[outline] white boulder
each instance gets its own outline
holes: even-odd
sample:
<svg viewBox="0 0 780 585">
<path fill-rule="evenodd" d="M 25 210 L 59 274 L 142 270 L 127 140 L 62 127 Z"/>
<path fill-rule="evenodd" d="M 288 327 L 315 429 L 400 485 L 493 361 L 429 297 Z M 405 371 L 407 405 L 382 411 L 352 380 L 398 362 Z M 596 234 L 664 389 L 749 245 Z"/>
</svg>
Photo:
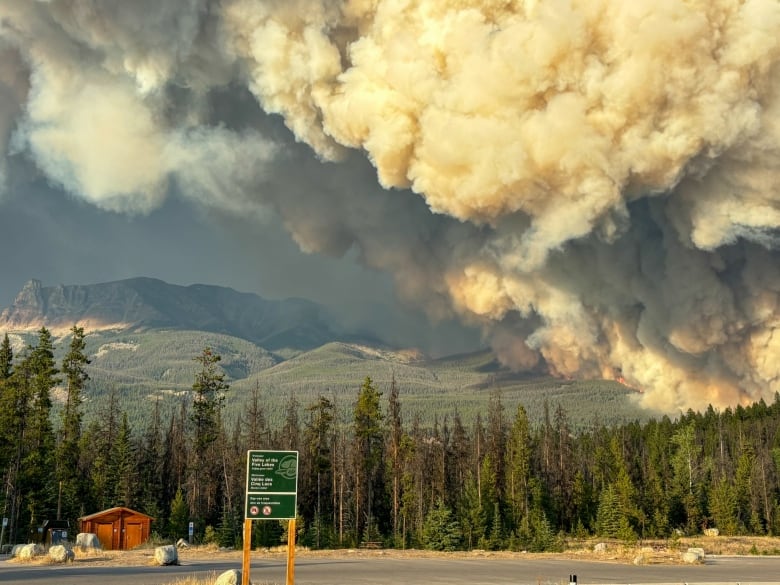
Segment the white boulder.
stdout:
<svg viewBox="0 0 780 585">
<path fill-rule="evenodd" d="M 28 560 L 38 556 L 42 556 L 45 552 L 45 550 L 43 546 L 39 544 L 27 544 L 22 546 L 17 555 L 19 559 Z"/>
<path fill-rule="evenodd" d="M 154 558 L 156 563 L 161 566 L 170 565 L 178 565 L 178 553 L 175 545 L 167 545 L 155 548 Z"/>
<path fill-rule="evenodd" d="M 704 559 L 705 555 L 703 548 L 689 548 L 686 552 L 682 553 L 682 558 L 683 562 L 690 564 L 702 563 Z"/>
<path fill-rule="evenodd" d="M 79 533 L 76 537 L 76 546 L 80 548 L 83 551 L 87 549 L 101 549 L 102 547 L 100 542 L 96 534 L 92 533 Z"/>
<path fill-rule="evenodd" d="M 235 569 L 231 569 L 219 575 L 215 581 L 213 585 L 241 585 L 242 579 L 242 571 Z M 252 583 L 250 579 L 250 585 Z"/>
<path fill-rule="evenodd" d="M 49 557 L 55 562 L 62 563 L 72 561 L 75 559 L 75 555 L 73 551 L 69 548 L 65 546 L 61 545 L 54 545 L 49 548 Z"/>
</svg>

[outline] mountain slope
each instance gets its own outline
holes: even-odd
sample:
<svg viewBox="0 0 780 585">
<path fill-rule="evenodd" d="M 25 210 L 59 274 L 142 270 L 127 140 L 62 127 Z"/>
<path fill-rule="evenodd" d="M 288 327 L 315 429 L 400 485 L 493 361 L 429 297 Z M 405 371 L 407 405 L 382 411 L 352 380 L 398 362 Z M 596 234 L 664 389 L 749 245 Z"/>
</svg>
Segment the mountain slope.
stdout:
<svg viewBox="0 0 780 585">
<path fill-rule="evenodd" d="M 514 374 L 504 368 L 494 366 L 494 355 L 487 351 L 439 360 L 429 360 L 419 354 L 376 348 L 361 344 L 332 342 L 285 360 L 247 341 L 224 335 L 194 331 L 99 332 L 87 336 L 87 352 L 91 359 L 86 410 L 93 414 L 104 408 L 108 391 L 116 389 L 121 405 L 135 421 L 145 421 L 155 400 L 160 400 L 164 411 L 177 412 L 182 397 L 189 396 L 197 366 L 193 359 L 207 345 L 222 356 L 220 365 L 230 386 L 227 396 L 227 420 L 244 417 L 253 391 L 258 390 L 268 420 L 278 426 L 283 420 L 292 397 L 304 411 L 322 395 L 334 401 L 343 423 L 347 424 L 362 381 L 369 376 L 386 401 L 393 378 L 399 390 L 405 420 L 417 419 L 425 426 L 451 419 L 457 412 L 469 425 L 480 412 L 484 422 L 491 396 L 499 391 L 507 418 L 513 418 L 518 404 L 522 404 L 534 422 L 543 421 L 546 402 L 551 416 L 559 405 L 566 411 L 573 430 L 579 430 L 595 423 L 612 424 L 650 417 L 652 413 L 642 410 L 632 398 L 635 392 L 615 382 L 558 380 L 545 375 Z M 67 339 L 61 339 L 59 347 L 67 346 Z"/>
<path fill-rule="evenodd" d="M 33 331 L 45 326 L 55 333 L 63 333 L 76 324 L 88 331 L 169 329 L 194 330 L 220 333 L 252 341 L 271 351 L 288 348 L 303 350 L 314 348 L 338 337 L 334 332 L 324 308 L 312 302 L 300 299 L 266 300 L 254 294 L 238 292 L 229 288 L 197 284 L 189 286 L 172 285 L 153 278 L 134 278 L 102 284 L 43 287 L 40 281 L 32 280 L 24 286 L 11 306 L 0 313 L 0 331 Z"/>
<path fill-rule="evenodd" d="M 11 307 L 0 313 L 0 334 L 9 330 L 15 356 L 22 356 L 26 345 L 36 343 L 36 330 L 45 325 L 55 334 L 55 360 L 60 363 L 70 341 L 68 331 L 74 323 L 86 327 L 86 352 L 91 360 L 84 407 L 87 418 L 103 416 L 112 393 L 135 427 L 144 425 L 156 400 L 167 413 L 178 412 L 184 399 L 189 401 L 197 364 L 193 359 L 209 346 L 222 357 L 220 364 L 229 385 L 226 414 L 231 421 L 245 416 L 252 393 L 258 389 L 268 420 L 277 423 L 283 420 L 292 397 L 303 410 L 322 395 L 334 399 L 342 424 L 349 424 L 351 410 L 363 379 L 371 376 L 378 390 L 387 396 L 393 379 L 399 390 L 406 420 L 417 418 L 421 425 L 443 424 L 457 413 L 466 424 L 487 413 L 490 398 L 499 392 L 507 420 L 512 418 L 521 403 L 533 421 L 543 420 L 546 409 L 552 416 L 559 405 L 567 412 L 572 428 L 581 429 L 596 422 L 611 424 L 649 417 L 652 413 L 642 410 L 632 398 L 636 392 L 615 382 L 559 380 L 540 373 L 515 374 L 498 363 L 493 352 L 485 351 L 433 360 L 414 350 L 396 350 L 373 343 L 339 339 L 318 305 L 303 300 L 273 301 L 219 287 L 200 285 L 174 286 L 155 279 L 141 278 L 96 285 L 44 287 L 37 281 L 28 282 Z M 54 392 L 55 403 L 63 397 Z"/>
</svg>

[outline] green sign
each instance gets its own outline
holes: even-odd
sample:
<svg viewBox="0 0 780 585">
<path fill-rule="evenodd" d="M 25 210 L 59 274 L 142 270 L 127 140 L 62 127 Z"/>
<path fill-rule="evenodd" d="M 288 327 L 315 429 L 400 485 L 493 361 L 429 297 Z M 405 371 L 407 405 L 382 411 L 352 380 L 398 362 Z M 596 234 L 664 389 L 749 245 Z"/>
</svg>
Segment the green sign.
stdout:
<svg viewBox="0 0 780 585">
<path fill-rule="evenodd" d="M 247 458 L 247 473 L 245 518 L 253 520 L 258 519 L 292 519 L 296 518 L 298 461 L 298 451 L 267 451 L 249 450 Z"/>
</svg>

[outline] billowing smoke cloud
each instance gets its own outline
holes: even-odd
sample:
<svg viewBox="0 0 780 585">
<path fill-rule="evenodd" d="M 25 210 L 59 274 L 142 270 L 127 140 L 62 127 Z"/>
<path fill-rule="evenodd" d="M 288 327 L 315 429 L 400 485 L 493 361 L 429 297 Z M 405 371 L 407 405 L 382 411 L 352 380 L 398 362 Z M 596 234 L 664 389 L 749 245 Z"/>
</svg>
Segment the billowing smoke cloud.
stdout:
<svg viewBox="0 0 780 585">
<path fill-rule="evenodd" d="M 775 0 L 657 0 L 651 3 L 610 0 L 135 0 L 8 0 L 0 8 L 0 145 L 9 144 L 5 165 L 24 152 L 49 179 L 104 209 L 149 212 L 171 191 L 229 212 L 279 217 L 303 250 L 338 255 L 355 248 L 366 265 L 393 273 L 400 296 L 441 318 L 454 314 L 483 327 L 503 361 L 517 368 L 546 367 L 556 375 L 618 378 L 643 391 L 644 404 L 665 410 L 742 403 L 780 392 L 780 240 L 780 4 Z M 361 152 L 373 163 L 374 186 L 367 187 Z M 300 145 L 278 131 L 271 115 L 279 115 Z"/>
</svg>

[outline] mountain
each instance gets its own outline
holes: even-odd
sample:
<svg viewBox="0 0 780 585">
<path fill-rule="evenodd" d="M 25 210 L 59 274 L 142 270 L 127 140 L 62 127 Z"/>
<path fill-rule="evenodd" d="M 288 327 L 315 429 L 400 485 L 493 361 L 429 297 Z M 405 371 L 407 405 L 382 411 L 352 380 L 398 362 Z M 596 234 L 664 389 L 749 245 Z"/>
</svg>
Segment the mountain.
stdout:
<svg viewBox="0 0 780 585">
<path fill-rule="evenodd" d="M 36 342 L 38 328 L 45 326 L 55 335 L 55 358 L 59 364 L 69 344 L 69 329 L 76 323 L 87 332 L 85 352 L 90 360 L 84 406 L 86 417 L 101 416 L 112 393 L 135 426 L 144 425 L 155 402 L 168 412 L 178 412 L 183 397 L 189 397 L 197 365 L 192 359 L 208 346 L 221 356 L 220 366 L 230 386 L 226 403 L 228 419 L 244 416 L 254 391 L 259 390 L 267 418 L 278 425 L 283 420 L 292 399 L 303 409 L 325 395 L 337 404 L 340 420 L 347 421 L 362 381 L 369 376 L 384 394 L 394 381 L 398 386 L 405 414 L 426 426 L 449 420 L 457 413 L 466 423 L 487 412 L 490 396 L 499 391 L 506 415 L 511 418 L 521 403 L 533 421 L 540 421 L 559 406 L 567 412 L 573 429 L 583 429 L 595 423 L 612 424 L 649 417 L 652 413 L 642 410 L 634 399 L 637 392 L 611 380 L 559 380 L 541 372 L 516 373 L 500 365 L 490 350 L 432 359 L 417 350 L 392 348 L 368 338 L 339 334 L 339 324 L 331 320 L 322 306 L 300 299 L 273 301 L 227 288 L 203 285 L 177 286 L 147 277 L 91 285 L 44 287 L 36 279 L 26 283 L 11 306 L 0 313 L 0 335 L 8 331 L 15 356 L 23 355 L 25 347 Z M 62 400 L 62 391 L 52 392 L 55 405 Z"/>
<path fill-rule="evenodd" d="M 241 293 L 229 288 L 196 284 L 188 286 L 173 285 L 153 278 L 134 278 L 100 284 L 45 287 L 37 280 L 30 280 L 17 295 L 12 306 L 0 312 L 0 331 L 32 332 L 44 325 L 55 334 L 65 333 L 75 324 L 88 331 L 173 329 L 202 331 L 225 334 L 250 341 L 272 351 L 284 349 L 308 350 L 339 338 L 323 306 L 303 299 L 267 300 L 250 293 Z"/>
</svg>

